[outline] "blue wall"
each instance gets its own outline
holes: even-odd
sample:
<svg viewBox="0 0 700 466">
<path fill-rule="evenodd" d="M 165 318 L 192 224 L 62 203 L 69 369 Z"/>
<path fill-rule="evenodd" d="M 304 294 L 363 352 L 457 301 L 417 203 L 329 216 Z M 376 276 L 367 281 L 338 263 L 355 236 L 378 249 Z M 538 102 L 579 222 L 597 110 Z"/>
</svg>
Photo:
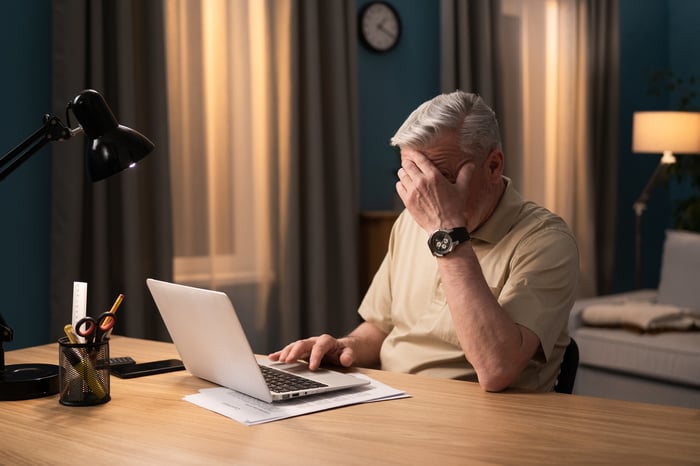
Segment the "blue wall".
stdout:
<svg viewBox="0 0 700 466">
<path fill-rule="evenodd" d="M 50 171 L 49 149 L 45 147 L 0 184 L 0 243 L 2 259 L 0 267 L 0 312 L 15 333 L 14 342 L 4 345 L 5 350 L 47 342 L 49 333 L 48 324 L 49 251 Z M 2 65 L 0 76 L 0 100 L 2 107 L 0 114 L 0 155 L 8 152 L 41 126 L 43 115 L 50 112 L 50 55 L 51 45 L 50 0 L 5 2 L 0 20 L 0 58 Z"/>
<path fill-rule="evenodd" d="M 700 67 L 700 41 L 697 35 L 697 25 L 700 20 L 700 2 L 693 0 L 620 0 L 620 126 L 618 179 L 619 185 L 617 204 L 618 214 L 617 218 L 615 291 L 634 289 L 634 215 L 632 206 L 659 162 L 660 155 L 631 153 L 632 112 L 643 110 L 677 110 L 677 102 L 669 95 L 654 96 L 649 94 L 650 81 L 649 74 L 655 70 L 671 69 L 677 75 L 697 74 Z M 643 261 L 642 288 L 656 288 L 658 284 L 665 230 L 672 227 L 674 202 L 683 188 L 672 182 L 653 191 L 647 210 L 642 217 Z"/>
<path fill-rule="evenodd" d="M 635 110 L 666 109 L 666 98 L 649 95 L 648 90 L 651 85 L 649 75 L 653 70 L 668 69 L 668 6 L 665 0 L 638 1 L 634 0 L 620 0 L 620 88 L 619 141 L 617 219 L 615 291 L 634 289 L 635 239 L 635 218 L 632 206 L 659 162 L 660 155 L 632 153 L 632 115 Z M 643 257 L 643 287 L 656 288 L 660 264 L 660 250 L 663 239 L 664 230 L 670 221 L 668 191 L 661 185 L 653 193 L 642 219 Z"/>
<path fill-rule="evenodd" d="M 439 67 L 439 2 L 419 0 L 393 0 L 392 4 L 400 16 L 402 27 L 402 34 L 399 42 L 395 48 L 386 53 L 375 53 L 360 44 L 358 50 L 360 121 L 360 210 L 395 210 L 403 207 L 395 191 L 396 173 L 400 166 L 399 155 L 390 144 L 389 140 L 412 110 L 421 103 L 439 93 L 440 82 Z M 368 1 L 357 0 L 358 10 Z"/>
<path fill-rule="evenodd" d="M 700 20 L 700 2 L 696 0 L 669 0 L 669 13 L 668 30 L 670 31 L 668 48 L 670 67 L 679 74 L 693 74 L 700 78 L 700 38 L 698 34 L 698 24 Z M 697 108 L 697 99 L 695 103 Z M 700 93 L 700 89 L 696 90 Z"/>
</svg>

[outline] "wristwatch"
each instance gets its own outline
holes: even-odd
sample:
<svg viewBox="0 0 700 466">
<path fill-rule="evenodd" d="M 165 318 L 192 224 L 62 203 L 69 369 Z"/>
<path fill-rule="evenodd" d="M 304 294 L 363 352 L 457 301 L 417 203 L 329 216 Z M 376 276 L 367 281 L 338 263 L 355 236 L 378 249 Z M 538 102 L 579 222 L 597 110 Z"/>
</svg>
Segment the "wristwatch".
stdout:
<svg viewBox="0 0 700 466">
<path fill-rule="evenodd" d="M 437 230 L 431 234 L 428 243 L 429 248 L 432 254 L 437 257 L 441 257 L 451 253 L 458 244 L 471 240 L 466 227 L 456 227 L 456 228 L 444 230 Z"/>
</svg>

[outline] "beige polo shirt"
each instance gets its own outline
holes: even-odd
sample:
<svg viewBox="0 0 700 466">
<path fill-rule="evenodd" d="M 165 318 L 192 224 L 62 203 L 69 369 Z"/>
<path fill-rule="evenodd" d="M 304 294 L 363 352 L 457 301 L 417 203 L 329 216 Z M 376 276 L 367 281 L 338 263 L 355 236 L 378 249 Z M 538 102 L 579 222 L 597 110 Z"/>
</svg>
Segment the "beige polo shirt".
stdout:
<svg viewBox="0 0 700 466">
<path fill-rule="evenodd" d="M 471 233 L 472 245 L 481 265 L 484 276 L 498 302 L 515 322 L 528 328 L 539 337 L 541 345 L 535 357 L 512 386 L 541 391 L 552 390 L 563 354 L 569 339 L 567 329 L 568 316 L 574 300 L 579 267 L 577 246 L 573 235 L 563 220 L 546 209 L 531 202 L 525 202 L 505 176 L 507 187 L 493 215 L 479 228 Z M 386 370 L 476 381 L 476 375 L 461 349 L 447 305 L 435 258 L 431 254 L 427 245 L 428 234 L 420 228 L 408 212 L 403 211 L 393 226 L 387 253 L 360 306 L 359 313 L 365 320 L 373 323 L 388 334 L 380 349 L 381 367 Z"/>
</svg>

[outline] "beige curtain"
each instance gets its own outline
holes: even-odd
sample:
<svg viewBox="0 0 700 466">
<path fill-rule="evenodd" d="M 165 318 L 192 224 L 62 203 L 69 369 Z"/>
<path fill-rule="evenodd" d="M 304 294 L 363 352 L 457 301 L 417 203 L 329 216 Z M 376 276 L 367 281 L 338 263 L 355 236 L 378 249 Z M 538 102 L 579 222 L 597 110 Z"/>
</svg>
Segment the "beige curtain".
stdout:
<svg viewBox="0 0 700 466">
<path fill-rule="evenodd" d="M 202 2 L 172 1 L 166 2 L 168 67 L 168 94 L 170 121 L 174 222 L 175 248 L 175 279 L 181 282 L 214 288 L 239 283 L 268 283 L 275 278 L 270 247 L 274 237 L 271 212 L 277 210 L 278 181 L 289 180 L 288 149 L 279 133 L 289 127 L 290 88 L 277 88 L 276 75 L 289 77 L 290 35 L 290 12 L 288 3 L 278 2 L 278 9 L 270 8 L 263 2 L 208 0 Z M 270 172 L 279 157 L 278 173 Z"/>
<path fill-rule="evenodd" d="M 175 281 L 224 290 L 230 295 L 257 351 L 269 351 L 295 338 L 323 332 L 345 333 L 354 326 L 356 319 L 356 165 L 357 155 L 354 2 L 227 0 L 172 0 L 166 3 L 166 25 L 175 248 Z"/>
<path fill-rule="evenodd" d="M 505 31 L 503 54 L 508 71 L 510 92 L 505 103 L 504 126 L 509 129 L 504 134 L 508 163 L 515 159 L 518 172 L 508 172 L 516 180 L 516 185 L 525 197 L 541 204 L 563 217 L 577 237 L 581 266 L 579 296 L 596 295 L 596 270 L 591 165 L 587 73 L 586 0 L 503 0 L 503 17 L 509 26 Z"/>
<path fill-rule="evenodd" d="M 482 93 L 499 115 L 506 158 L 506 173 L 525 196 L 546 206 L 563 217 L 577 236 L 581 261 L 580 297 L 610 292 L 612 287 L 615 216 L 618 78 L 619 74 L 618 0 L 500 0 L 496 2 L 481 0 L 442 0 L 441 26 L 442 82 L 443 92 L 457 87 Z"/>
</svg>

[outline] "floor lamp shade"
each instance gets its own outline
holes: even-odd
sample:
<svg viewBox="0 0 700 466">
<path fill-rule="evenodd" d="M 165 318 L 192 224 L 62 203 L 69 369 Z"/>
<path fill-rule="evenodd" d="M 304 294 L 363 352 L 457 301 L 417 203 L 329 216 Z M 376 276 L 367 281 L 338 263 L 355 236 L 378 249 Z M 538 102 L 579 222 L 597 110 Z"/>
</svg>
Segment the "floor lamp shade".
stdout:
<svg viewBox="0 0 700 466">
<path fill-rule="evenodd" d="M 696 112 L 651 111 L 647 112 L 635 112 L 633 118 L 633 151 L 641 153 L 662 153 L 669 151 L 673 153 L 690 154 L 700 153 L 700 113 Z"/>
</svg>

